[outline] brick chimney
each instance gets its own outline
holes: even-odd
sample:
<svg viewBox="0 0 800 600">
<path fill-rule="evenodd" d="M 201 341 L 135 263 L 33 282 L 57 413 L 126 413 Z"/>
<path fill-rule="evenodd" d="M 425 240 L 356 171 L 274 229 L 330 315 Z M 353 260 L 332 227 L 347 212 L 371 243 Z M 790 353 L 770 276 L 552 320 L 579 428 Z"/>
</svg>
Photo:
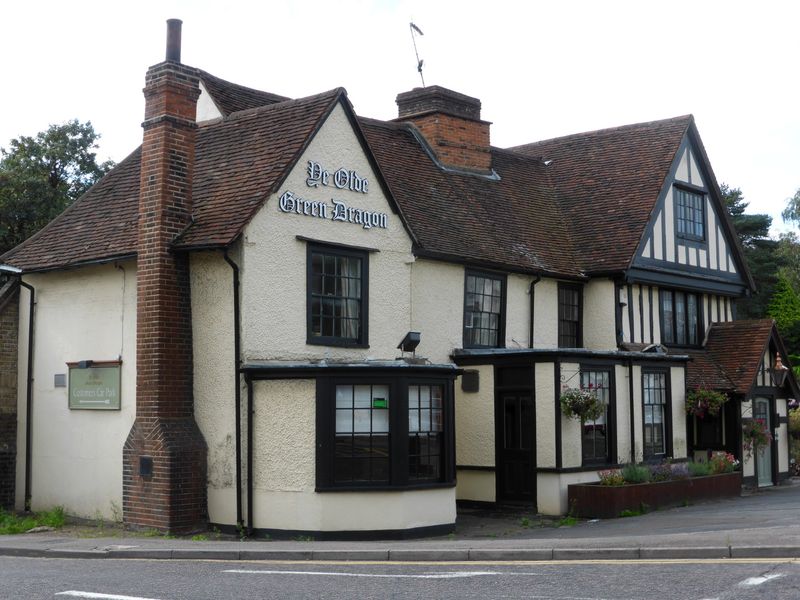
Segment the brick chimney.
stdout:
<svg viewBox="0 0 800 600">
<path fill-rule="evenodd" d="M 200 92 L 196 70 L 180 64 L 181 21 L 172 19 L 168 23 L 166 60 L 148 69 L 144 91 L 146 101 L 140 179 L 137 267 L 137 372 L 136 417 L 123 451 L 123 511 L 125 523 L 130 526 L 176 532 L 190 531 L 205 526 L 207 519 L 206 486 L 206 445 L 194 418 L 193 405 L 193 386 L 192 331 L 188 256 L 172 252 L 171 243 L 190 222 L 192 206 L 191 193 L 195 155 L 196 105 Z"/>
<path fill-rule="evenodd" d="M 491 171 L 490 130 L 490 122 L 480 120 L 481 100 L 438 86 L 431 86 L 412 90 L 399 94 L 396 99 L 399 111 L 398 121 L 407 121 L 413 123 L 420 131 L 431 147 L 442 164 L 457 168 L 486 173 Z"/>
</svg>

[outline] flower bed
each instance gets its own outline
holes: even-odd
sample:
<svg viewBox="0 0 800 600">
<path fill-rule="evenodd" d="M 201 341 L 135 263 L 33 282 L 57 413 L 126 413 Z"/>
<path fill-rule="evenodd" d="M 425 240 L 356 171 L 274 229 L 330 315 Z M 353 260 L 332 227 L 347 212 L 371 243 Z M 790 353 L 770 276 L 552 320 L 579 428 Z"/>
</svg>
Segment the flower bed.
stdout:
<svg viewBox="0 0 800 600">
<path fill-rule="evenodd" d="M 741 495 L 742 477 L 741 470 L 728 473 L 674 480 L 622 485 L 603 485 L 599 483 L 575 484 L 568 485 L 568 501 L 571 515 L 584 518 L 615 518 L 625 511 L 639 512 L 643 509 L 648 510 L 678 506 L 699 501 L 727 497 L 737 497 Z"/>
</svg>

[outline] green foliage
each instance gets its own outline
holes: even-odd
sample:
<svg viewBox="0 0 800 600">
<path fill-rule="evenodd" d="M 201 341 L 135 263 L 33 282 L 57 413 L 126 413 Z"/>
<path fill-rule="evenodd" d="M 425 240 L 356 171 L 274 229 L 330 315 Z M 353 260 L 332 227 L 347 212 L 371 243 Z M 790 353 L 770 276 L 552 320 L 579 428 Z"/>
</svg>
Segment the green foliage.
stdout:
<svg viewBox="0 0 800 600">
<path fill-rule="evenodd" d="M 562 413 L 568 418 L 573 419 L 580 419 L 581 422 L 588 421 L 593 421 L 603 414 L 605 410 L 605 405 L 598 397 L 595 391 L 591 389 L 574 389 L 570 388 L 562 392 L 560 399 Z"/>
<path fill-rule="evenodd" d="M 780 259 L 777 254 L 779 243 L 769 238 L 769 230 L 771 223 L 771 216 L 763 214 L 744 214 L 748 204 L 739 188 L 731 188 L 723 182 L 720 187 L 722 197 L 743 249 L 744 256 L 757 288 L 751 296 L 737 300 L 737 314 L 739 318 L 763 318 L 766 314 L 768 303 L 777 280 L 777 275 L 780 264 Z"/>
<path fill-rule="evenodd" d="M 794 223 L 800 227 L 800 189 L 798 189 L 792 198 L 788 199 L 786 207 L 782 213 L 782 217 L 785 221 Z"/>
<path fill-rule="evenodd" d="M 693 462 L 689 462 L 687 466 L 691 477 L 697 477 L 706 476 L 711 474 L 711 466 L 707 463 Z"/>
<path fill-rule="evenodd" d="M 787 330 L 796 323 L 800 322 L 800 298 L 787 279 L 781 276 L 778 281 L 768 308 L 768 315 L 775 320 L 779 331 Z"/>
<path fill-rule="evenodd" d="M 557 527 L 570 527 L 575 525 L 578 523 L 578 519 L 573 516 L 569 515 L 560 519 L 556 524 Z"/>
<path fill-rule="evenodd" d="M 0 509 L 0 535 L 10 535 L 24 533 L 33 528 L 43 526 L 51 527 L 57 529 L 62 527 L 65 523 L 65 515 L 62 507 L 56 507 L 48 511 L 44 511 L 28 515 L 20 516 L 10 513 Z"/>
<path fill-rule="evenodd" d="M 650 470 L 647 466 L 630 463 L 625 465 L 621 470 L 621 474 L 625 482 L 631 484 L 645 483 L 650 481 Z"/>
<path fill-rule="evenodd" d="M 703 388 L 697 388 L 688 393 L 686 399 L 685 407 L 687 414 L 696 416 L 702 419 L 707 415 L 714 416 L 718 415 L 722 407 L 728 400 L 728 396 L 720 392 Z"/>
<path fill-rule="evenodd" d="M 40 229 L 61 212 L 86 191 L 114 165 L 111 161 L 98 164 L 94 150 L 100 137 L 94 130 L 90 122 L 83 123 L 73 120 L 64 124 L 51 126 L 34 137 L 22 136 L 11 141 L 9 149 L 0 149 L 0 254 L 12 248 Z"/>
<path fill-rule="evenodd" d="M 792 433 L 800 433 L 800 408 L 789 410 L 789 431 Z"/>
</svg>

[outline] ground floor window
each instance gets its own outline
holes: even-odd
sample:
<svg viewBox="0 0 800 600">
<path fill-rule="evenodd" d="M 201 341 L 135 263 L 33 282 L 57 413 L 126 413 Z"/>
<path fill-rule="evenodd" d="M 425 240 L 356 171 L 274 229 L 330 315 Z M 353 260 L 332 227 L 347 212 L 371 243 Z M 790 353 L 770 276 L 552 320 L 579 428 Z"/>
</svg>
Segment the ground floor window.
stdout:
<svg viewBox="0 0 800 600">
<path fill-rule="evenodd" d="M 359 381 L 335 378 L 318 379 L 317 391 L 318 419 L 317 443 L 318 453 L 317 488 L 384 487 L 446 483 L 454 481 L 452 380 L 389 376 L 381 379 Z"/>
<path fill-rule="evenodd" d="M 584 464 L 603 463 L 611 461 L 611 428 L 610 409 L 612 404 L 611 381 L 611 370 L 599 370 L 581 369 L 581 388 L 594 391 L 598 398 L 605 406 L 605 410 L 596 420 L 582 422 L 582 456 Z"/>
<path fill-rule="evenodd" d="M 668 443 L 671 434 L 669 430 L 668 395 L 668 380 L 667 373 L 662 371 L 643 371 L 643 416 L 644 444 L 643 453 L 646 460 L 666 457 L 668 453 Z"/>
</svg>

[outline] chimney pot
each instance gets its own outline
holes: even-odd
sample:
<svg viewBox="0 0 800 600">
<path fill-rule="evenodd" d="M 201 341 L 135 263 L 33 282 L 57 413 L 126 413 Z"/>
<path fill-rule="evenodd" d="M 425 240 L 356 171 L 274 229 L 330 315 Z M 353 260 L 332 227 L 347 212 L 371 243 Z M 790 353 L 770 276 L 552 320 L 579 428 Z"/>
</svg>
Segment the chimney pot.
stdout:
<svg viewBox="0 0 800 600">
<path fill-rule="evenodd" d="M 180 63 L 181 59 L 181 39 L 182 21 L 179 19 L 167 19 L 167 26 L 166 59 L 166 61 Z"/>
</svg>

